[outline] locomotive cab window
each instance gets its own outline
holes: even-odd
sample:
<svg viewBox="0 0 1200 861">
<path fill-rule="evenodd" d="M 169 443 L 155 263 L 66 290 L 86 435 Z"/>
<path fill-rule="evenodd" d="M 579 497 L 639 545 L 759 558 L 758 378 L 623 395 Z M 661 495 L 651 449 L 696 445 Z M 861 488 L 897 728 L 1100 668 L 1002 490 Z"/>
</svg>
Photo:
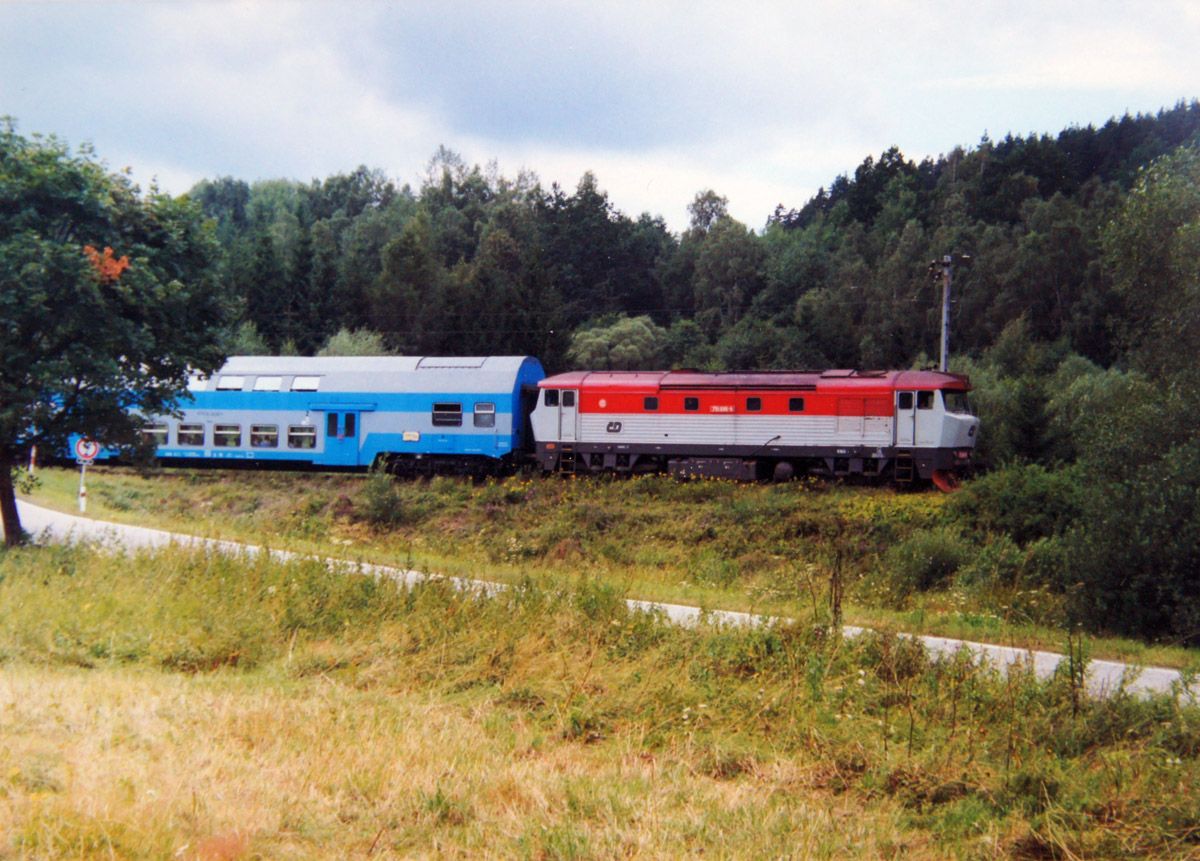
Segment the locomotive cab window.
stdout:
<svg viewBox="0 0 1200 861">
<path fill-rule="evenodd" d="M 913 407 L 913 392 L 900 392 L 897 396 L 897 407 L 901 410 L 911 410 Z"/>
<path fill-rule="evenodd" d="M 559 392 L 555 389 L 546 389 L 544 393 L 544 405 L 550 407 L 557 407 L 559 404 Z"/>
<path fill-rule="evenodd" d="M 462 427 L 462 407 L 461 403 L 442 402 L 433 404 L 432 411 L 432 422 L 433 426 L 456 427 Z"/>
<path fill-rule="evenodd" d="M 789 399 L 788 408 L 790 412 L 803 412 L 805 408 L 805 399 L 802 397 L 794 397 Z"/>
<path fill-rule="evenodd" d="M 644 397 L 644 409 L 647 411 L 657 411 L 659 406 L 658 399 L 657 397 Z"/>
<path fill-rule="evenodd" d="M 239 447 L 241 444 L 241 426 L 236 424 L 218 424 L 214 426 L 214 446 L 219 447 Z"/>
<path fill-rule="evenodd" d="M 917 391 L 917 408 L 921 410 L 926 410 L 933 409 L 934 405 L 934 391 Z"/>
<path fill-rule="evenodd" d="M 950 413 L 964 414 L 968 415 L 972 414 L 966 391 L 943 390 L 943 397 L 946 411 Z"/>
<path fill-rule="evenodd" d="M 252 425 L 250 431 L 250 441 L 251 447 L 258 448 L 275 448 L 278 444 L 278 426 L 272 425 Z"/>
<path fill-rule="evenodd" d="M 576 402 L 576 392 L 573 390 L 562 390 L 562 405 L 565 407 L 574 407 Z"/>
<path fill-rule="evenodd" d="M 697 411 L 699 408 L 699 397 L 684 397 L 684 409 L 687 411 Z"/>
<path fill-rule="evenodd" d="M 205 441 L 205 428 L 203 424 L 193 423 L 182 423 L 178 426 L 177 435 L 177 441 L 180 446 L 203 446 Z"/>
<path fill-rule="evenodd" d="M 168 426 L 164 423 L 149 423 L 143 427 L 141 432 L 147 443 L 157 446 L 166 445 L 168 440 Z"/>
<path fill-rule="evenodd" d="M 474 417 L 473 422 L 475 427 L 480 428 L 493 428 L 495 425 L 495 405 L 492 403 L 481 403 L 475 403 L 474 410 Z"/>
<path fill-rule="evenodd" d="M 746 411 L 751 412 L 757 412 L 762 410 L 762 402 L 760 397 L 748 397 L 746 400 Z"/>
<path fill-rule="evenodd" d="M 291 425 L 288 427 L 287 444 L 288 449 L 314 449 L 316 446 L 316 429 L 311 425 Z"/>
</svg>

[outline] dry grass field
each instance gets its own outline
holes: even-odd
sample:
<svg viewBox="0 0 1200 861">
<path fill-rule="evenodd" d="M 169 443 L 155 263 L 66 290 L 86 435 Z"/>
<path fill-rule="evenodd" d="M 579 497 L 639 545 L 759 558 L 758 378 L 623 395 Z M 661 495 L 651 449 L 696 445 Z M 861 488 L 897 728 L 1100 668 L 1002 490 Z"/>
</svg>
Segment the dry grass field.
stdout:
<svg viewBox="0 0 1200 861">
<path fill-rule="evenodd" d="M 903 807 L 887 798 L 865 805 L 856 797 L 815 789 L 813 769 L 783 759 L 732 779 L 696 772 L 686 748 L 649 751 L 628 735 L 591 745 L 547 734 L 537 721 L 486 706 L 454 703 L 420 692 L 361 691 L 322 679 L 277 684 L 230 674 L 198 678 L 123 670 L 5 668 L 2 691 L 5 786 L 0 819 L 12 857 L 152 858 L 477 857 L 674 857 L 700 853 L 720 857 L 884 857 L 928 844 L 928 838 L 905 833 Z"/>
<path fill-rule="evenodd" d="M 1195 857 L 1200 846 L 1200 714 L 1168 698 L 1087 700 L 1069 673 L 1044 683 L 1019 673 L 1004 679 L 963 659 L 932 662 L 909 642 L 882 635 L 842 642 L 816 620 L 765 630 L 678 629 L 627 608 L 619 591 L 590 576 L 564 581 L 527 578 L 496 597 L 463 594 L 436 582 L 411 589 L 311 562 L 282 563 L 175 549 L 120 556 L 78 546 L 0 553 L 0 858 L 677 858 L 946 858 Z"/>
</svg>

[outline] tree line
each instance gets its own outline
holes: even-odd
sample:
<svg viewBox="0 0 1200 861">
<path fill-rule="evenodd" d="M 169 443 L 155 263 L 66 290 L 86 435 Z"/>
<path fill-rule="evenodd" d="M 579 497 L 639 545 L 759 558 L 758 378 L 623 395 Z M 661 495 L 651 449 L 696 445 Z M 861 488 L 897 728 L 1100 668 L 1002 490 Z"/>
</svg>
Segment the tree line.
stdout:
<svg viewBox="0 0 1200 861">
<path fill-rule="evenodd" d="M 759 230 L 736 221 L 718 192 L 704 189 L 690 204 L 690 225 L 678 235 L 649 214 L 633 219 L 617 210 L 589 172 L 571 192 L 524 172 L 513 179 L 439 149 L 418 189 L 366 168 L 312 182 L 207 180 L 180 198 L 140 190 L 83 151 L 0 124 L 0 509 L 9 543 L 21 538 L 11 480 L 32 445 L 61 452 L 70 433 L 89 433 L 117 443 L 138 436 L 132 409 L 160 409 L 182 387 L 189 369 L 212 371 L 227 352 L 537 354 L 551 371 L 570 366 L 739 368 L 904 367 L 926 364 L 938 345 L 940 294 L 927 269 L 929 260 L 953 252 L 970 254 L 973 264 L 956 274 L 951 369 L 970 372 L 983 425 L 979 452 L 990 474 L 969 486 L 961 504 L 1007 588 L 1050 586 L 1072 597 L 1078 620 L 1092 628 L 1200 643 L 1200 436 L 1194 428 L 1200 400 L 1200 103 L 1048 135 L 1010 136 L 915 164 L 894 148 L 864 162 L 796 209 L 778 207 Z"/>
<path fill-rule="evenodd" d="M 1192 102 L 1051 134 L 1009 135 L 915 163 L 895 148 L 869 158 L 794 209 L 781 205 L 754 229 L 735 220 L 718 191 L 702 190 L 689 205 L 690 225 L 678 235 L 650 215 L 631 218 L 616 209 L 590 173 L 570 192 L 524 173 L 513 179 L 440 150 L 419 188 L 400 187 L 366 168 L 321 182 L 245 184 L 228 178 L 201 183 L 191 194 L 216 223 L 224 252 L 222 276 L 240 301 L 246 345 L 264 350 L 314 351 L 340 331 L 331 349 L 381 348 L 410 353 L 534 353 L 550 368 L 757 368 L 908 367 L 929 364 L 939 345 L 941 285 L 930 276 L 929 262 L 950 253 L 970 254 L 972 265 L 955 269 L 951 368 L 971 374 L 983 423 L 979 454 L 988 475 L 970 487 L 956 508 L 994 565 L 1000 589 L 1052 589 L 1069 597 L 1072 619 L 1092 629 L 1200 643 L 1200 479 L 1200 369 L 1200 102 Z"/>
<path fill-rule="evenodd" d="M 221 249 L 220 278 L 239 303 L 240 335 L 229 344 L 234 351 L 314 353 L 338 330 L 374 329 L 388 349 L 402 353 L 533 353 L 552 369 L 582 364 L 607 367 L 686 366 L 709 368 L 902 367 L 937 352 L 941 292 L 926 270 L 930 260 L 952 252 L 970 253 L 974 265 L 956 273 L 956 299 L 952 312 L 953 351 L 976 355 L 994 343 L 1007 325 L 1024 315 L 1036 340 L 1064 342 L 1073 352 L 1106 366 L 1120 358 L 1123 306 L 1102 260 L 1101 231 L 1121 208 L 1141 169 L 1200 133 L 1200 104 L 1194 102 L 1050 135 L 1008 136 L 915 164 L 894 147 L 835 180 L 798 208 L 781 207 L 753 229 L 731 217 L 719 192 L 703 189 L 689 205 L 690 224 L 677 235 L 657 216 L 630 217 L 615 208 L 593 174 L 584 174 L 573 191 L 543 186 L 532 173 L 507 178 L 494 166 L 472 166 L 446 148 L 436 152 L 419 187 L 399 186 L 378 170 L 365 168 L 306 183 L 278 179 L 251 184 L 230 177 L 201 181 L 189 195 L 214 222 Z"/>
</svg>

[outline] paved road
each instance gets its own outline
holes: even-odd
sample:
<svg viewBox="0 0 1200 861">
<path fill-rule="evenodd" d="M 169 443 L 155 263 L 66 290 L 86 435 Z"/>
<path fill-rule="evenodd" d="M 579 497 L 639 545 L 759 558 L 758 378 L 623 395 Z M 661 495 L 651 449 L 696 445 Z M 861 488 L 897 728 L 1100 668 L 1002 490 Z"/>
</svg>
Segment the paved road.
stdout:
<svg viewBox="0 0 1200 861">
<path fill-rule="evenodd" d="M 116 547 L 137 548 L 174 544 L 210 547 L 230 552 L 261 553 L 265 548 L 228 541 L 201 538 L 142 527 L 116 524 L 56 512 L 18 500 L 22 523 L 28 532 L 45 541 L 85 538 Z M 1114 661 L 1094 660 L 1089 663 L 1087 682 L 1089 690 L 1098 696 L 1116 689 L 1124 677 L 1128 690 L 1138 693 L 1171 692 L 1180 682 L 1180 672 L 1169 668 L 1135 667 Z M 1001 668 L 1017 665 L 1031 665 L 1039 677 L 1049 677 L 1065 656 L 1055 653 L 1014 648 L 932 636 L 916 636 L 932 655 L 951 655 L 964 648 Z M 660 612 L 676 624 L 693 625 L 704 619 L 727 625 L 756 625 L 775 621 L 770 617 L 732 611 L 704 611 L 692 606 L 634 600 L 628 600 L 631 608 L 649 612 Z M 362 565 L 360 570 L 412 584 L 427 578 L 422 572 L 380 565 Z M 451 578 L 461 588 L 492 592 L 505 587 L 488 581 Z M 286 551 L 272 550 L 270 554 L 281 559 L 291 559 L 301 555 Z M 847 625 L 843 632 L 848 636 L 859 636 L 865 630 Z M 1193 688 L 1187 694 L 1194 702 L 1200 695 L 1200 689 Z M 346 564 L 348 560 L 326 559 L 332 564 Z"/>
</svg>

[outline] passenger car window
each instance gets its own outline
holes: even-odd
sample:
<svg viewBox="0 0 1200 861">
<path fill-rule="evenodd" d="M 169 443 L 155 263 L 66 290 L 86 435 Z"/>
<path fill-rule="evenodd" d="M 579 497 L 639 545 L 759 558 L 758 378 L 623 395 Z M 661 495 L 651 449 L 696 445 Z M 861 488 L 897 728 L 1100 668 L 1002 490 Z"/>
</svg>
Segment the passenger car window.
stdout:
<svg viewBox="0 0 1200 861">
<path fill-rule="evenodd" d="M 156 446 L 166 445 L 168 440 L 168 427 L 166 423 L 151 423 L 144 426 L 142 430 L 142 434 L 146 441 Z"/>
<path fill-rule="evenodd" d="M 217 390 L 242 390 L 245 384 L 245 378 L 242 376 L 236 376 L 226 375 L 218 378 L 217 386 Z"/>
<path fill-rule="evenodd" d="M 280 391 L 282 384 L 282 377 L 276 376 L 260 376 L 255 379 L 253 387 L 253 391 Z"/>
<path fill-rule="evenodd" d="M 327 438 L 336 438 L 337 434 L 337 426 L 338 422 L 336 413 L 328 413 L 326 420 L 326 434 Z"/>
<path fill-rule="evenodd" d="M 458 427 L 462 426 L 462 407 L 461 403 L 442 402 L 433 404 L 432 411 L 432 422 L 433 426 Z"/>
<path fill-rule="evenodd" d="M 314 449 L 316 446 L 316 428 L 310 425 L 293 425 L 288 427 L 287 447 L 291 449 Z"/>
<path fill-rule="evenodd" d="M 177 441 L 180 446 L 203 446 L 205 441 L 205 429 L 203 424 L 189 423 L 182 423 L 178 426 L 177 435 Z"/>
<path fill-rule="evenodd" d="M 251 447 L 258 448 L 275 448 L 278 444 L 278 426 L 272 425 L 252 425 L 250 431 L 250 441 Z"/>
<path fill-rule="evenodd" d="M 234 424 L 218 424 L 214 426 L 214 447 L 239 447 L 241 444 L 241 430 L 240 425 Z"/>
<path fill-rule="evenodd" d="M 474 412 L 474 426 L 481 428 L 491 428 L 495 426 L 495 407 L 493 403 L 475 403 Z"/>
<path fill-rule="evenodd" d="M 315 376 L 297 376 L 293 378 L 291 386 L 291 391 L 318 391 L 320 378 Z"/>
</svg>

